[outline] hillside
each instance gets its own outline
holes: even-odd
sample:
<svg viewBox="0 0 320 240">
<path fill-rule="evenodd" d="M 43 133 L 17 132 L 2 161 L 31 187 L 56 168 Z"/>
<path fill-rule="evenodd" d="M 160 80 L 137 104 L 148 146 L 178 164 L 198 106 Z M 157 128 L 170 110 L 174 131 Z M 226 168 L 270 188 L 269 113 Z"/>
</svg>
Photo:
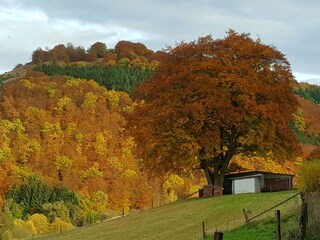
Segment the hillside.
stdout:
<svg viewBox="0 0 320 240">
<path fill-rule="evenodd" d="M 224 231 L 233 229 L 244 224 L 243 209 L 249 210 L 253 216 L 294 195 L 297 191 L 291 191 L 287 192 L 235 195 L 216 198 L 196 199 L 184 201 L 180 201 L 157 208 L 148 210 L 121 218 L 87 227 L 66 231 L 62 235 L 56 234 L 48 235 L 38 239 L 64 239 L 68 240 L 93 239 L 132 240 L 161 239 L 171 240 L 184 239 L 202 239 L 202 222 L 204 221 L 207 225 L 206 229 L 208 234 L 213 234 L 214 230 Z M 292 213 L 293 209 L 299 198 L 291 200 L 277 208 L 282 211 L 282 216 Z M 274 210 L 254 220 L 258 221 L 273 218 L 274 214 Z M 269 236 L 272 236 L 272 231 Z"/>
<path fill-rule="evenodd" d="M 320 132 L 320 120 L 319 122 L 320 116 L 320 105 L 312 102 L 300 97 L 297 97 L 302 110 L 303 110 L 303 117 L 305 118 L 308 123 L 308 127 L 307 132 L 311 134 L 319 134 Z"/>
<path fill-rule="evenodd" d="M 128 94 L 119 91 L 109 90 L 93 81 L 64 76 L 48 76 L 39 72 L 34 72 L 31 68 L 27 68 L 19 75 L 14 72 L 9 75 L 14 77 L 6 78 L 1 91 L 0 102 L 0 179 L 2 183 L 0 187 L 0 205 L 4 212 L 0 218 L 0 222 L 4 221 L 1 217 L 9 218 L 8 230 L 15 225 L 28 233 L 37 234 L 53 231 L 55 224 L 80 226 L 88 224 L 115 214 L 143 209 L 169 202 L 189 194 L 200 188 L 204 183 L 199 171 L 187 176 L 168 175 L 152 179 L 141 169 L 141 161 L 134 156 L 133 152 L 136 146 L 127 129 L 126 115 L 130 115 L 136 103 L 132 102 Z M 44 222 L 51 223 L 44 228 L 35 223 Z M 30 221 L 35 225 L 31 228 Z"/>
<path fill-rule="evenodd" d="M 0 76 L 1 87 L 0 102 L 0 197 L 0 207 L 3 211 L 4 220 L 0 218 L 0 223 L 7 220 L 7 228 L 32 234 L 43 234 L 58 230 L 60 226 L 79 227 L 104 220 L 116 214 L 135 212 L 163 205 L 185 197 L 196 192 L 206 184 L 204 173 L 196 167 L 173 173 L 168 171 L 164 174 L 153 174 L 145 168 L 145 159 L 140 159 L 136 153 L 150 145 L 138 144 L 132 133 L 132 113 L 145 102 L 134 101 L 132 91 L 153 75 L 161 65 L 161 60 L 167 57 L 164 52 L 154 53 L 141 44 L 121 42 L 113 49 L 107 49 L 105 45 L 97 43 L 86 51 L 80 47 L 58 45 L 52 49 L 44 50 L 38 49 L 33 52 L 33 62 L 22 66 L 18 66 L 12 71 Z M 320 143 L 320 106 L 298 96 L 299 106 L 290 125 L 300 142 L 303 152 L 302 158 L 276 160 L 268 153 L 235 155 L 232 160 L 228 170 L 232 172 L 253 170 L 297 174 L 299 166 Z M 189 215 L 183 211 L 190 207 L 197 225 L 205 218 L 214 222 L 214 227 L 220 227 L 227 222 L 217 220 L 215 213 L 205 214 L 205 206 L 220 214 L 230 211 L 236 211 L 234 199 L 227 196 L 209 203 L 209 200 L 192 200 L 171 205 L 167 205 L 158 212 L 157 208 L 108 223 L 105 227 L 117 235 L 119 226 L 115 223 L 125 224 L 130 234 L 146 234 L 146 237 L 156 236 L 144 229 L 132 230 L 137 226 L 132 222 L 139 221 L 144 227 L 154 222 L 164 223 L 163 227 L 150 225 L 150 229 L 159 229 L 163 232 L 177 221 L 182 225 L 173 229 L 183 235 L 183 231 L 190 236 L 190 229 L 197 228 L 184 221 Z M 241 212 L 227 218 L 231 226 L 237 226 Z M 249 207 L 255 208 L 249 197 L 238 201 L 250 203 Z M 173 220 L 171 211 L 183 213 Z M 150 218 L 151 223 L 138 219 L 141 214 L 143 218 Z M 190 109 L 196 113 L 198 106 L 192 105 Z M 193 145 L 184 144 L 188 151 Z M 199 212 L 193 210 L 200 203 Z M 263 132 L 270 130 L 267 123 Z M 163 237 L 175 235 L 172 231 Z M 224 199 L 232 205 L 224 205 Z M 145 139 L 147 135 L 142 134 L 140 138 Z M 159 167 L 152 162 L 152 168 Z M 212 204 L 220 205 L 218 210 Z M 238 105 L 232 102 L 234 108 Z M 184 140 L 192 139 L 187 136 Z"/>
</svg>

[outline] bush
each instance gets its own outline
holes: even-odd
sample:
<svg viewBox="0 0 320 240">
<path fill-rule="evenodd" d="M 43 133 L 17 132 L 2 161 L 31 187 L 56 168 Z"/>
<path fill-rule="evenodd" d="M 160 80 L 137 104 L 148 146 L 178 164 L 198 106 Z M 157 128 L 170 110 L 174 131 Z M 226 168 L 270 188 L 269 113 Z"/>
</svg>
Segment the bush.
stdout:
<svg viewBox="0 0 320 240">
<path fill-rule="evenodd" d="M 320 233 L 320 217 L 319 219 L 320 213 L 320 190 L 316 191 L 318 192 L 310 192 L 306 194 L 306 198 L 308 205 L 308 239 L 319 239 Z"/>
<path fill-rule="evenodd" d="M 0 240 L 6 239 L 10 239 L 10 231 L 13 227 L 13 218 L 11 212 L 5 206 L 5 208 L 2 212 L 0 209 Z"/>
<path fill-rule="evenodd" d="M 45 215 L 36 213 L 37 214 L 34 214 L 28 219 L 32 221 L 34 225 L 37 230 L 37 234 L 45 234 L 50 232 L 50 230 L 48 220 L 46 216 Z"/>
<path fill-rule="evenodd" d="M 87 214 L 85 218 L 84 223 L 85 225 L 89 224 L 90 225 L 95 223 L 100 220 L 101 220 L 102 216 L 101 214 L 95 212 L 91 212 Z"/>
<path fill-rule="evenodd" d="M 72 229 L 73 227 L 74 226 L 70 223 L 63 221 L 61 218 L 57 217 L 56 217 L 54 221 L 52 223 L 50 227 L 52 232 L 57 232 L 61 230 L 61 231 L 66 230 Z"/>
<path fill-rule="evenodd" d="M 0 236 L 0 239 L 3 240 L 11 240 L 12 238 L 11 232 L 8 230 L 4 231 Z"/>
<path fill-rule="evenodd" d="M 307 227 L 308 239 L 312 240 L 315 239 L 319 239 L 318 236 L 320 236 L 320 222 L 319 218 L 320 214 L 320 160 L 314 157 L 312 160 L 304 162 L 301 166 L 300 171 L 298 176 L 299 180 L 299 187 L 302 191 L 306 191 L 306 201 L 308 205 L 308 225 Z"/>
<path fill-rule="evenodd" d="M 30 237 L 37 232 L 32 222 L 31 221 L 27 222 L 24 221 L 20 219 L 15 219 L 14 222 L 14 227 L 12 230 L 12 236 L 17 239 L 25 238 Z"/>
<path fill-rule="evenodd" d="M 300 170 L 298 177 L 299 182 L 298 183 L 300 189 L 304 191 L 311 192 L 315 191 L 319 189 L 320 189 L 320 160 L 316 159 L 315 159 L 311 161 L 307 161 L 302 164 Z"/>
<path fill-rule="evenodd" d="M 45 215 L 49 216 L 48 217 L 49 222 L 52 223 L 55 219 L 57 217 L 61 218 L 62 220 L 66 222 L 70 222 L 70 211 L 66 205 L 63 201 L 59 201 L 57 202 L 51 203 L 47 203 L 42 205 L 43 209 L 47 211 L 49 213 Z"/>
</svg>

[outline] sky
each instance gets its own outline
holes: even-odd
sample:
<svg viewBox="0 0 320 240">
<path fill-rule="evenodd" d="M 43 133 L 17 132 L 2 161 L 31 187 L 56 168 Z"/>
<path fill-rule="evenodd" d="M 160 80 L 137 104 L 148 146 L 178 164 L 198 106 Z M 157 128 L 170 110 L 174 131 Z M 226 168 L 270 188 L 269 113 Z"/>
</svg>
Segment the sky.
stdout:
<svg viewBox="0 0 320 240">
<path fill-rule="evenodd" d="M 38 48 L 51 48 L 58 44 L 64 44 L 71 43 L 76 46 L 82 46 L 87 49 L 94 43 L 98 41 L 106 43 L 108 48 L 113 48 L 118 41 L 123 40 L 143 43 L 146 47 L 156 51 L 183 41 L 192 41 L 201 36 L 211 34 L 213 38 L 223 38 L 230 28 L 240 33 L 249 33 L 253 39 L 260 38 L 264 44 L 272 45 L 285 54 L 291 65 L 292 72 L 297 80 L 320 85 L 320 1 L 316 0 L 186 0 L 0 0 L 0 74 L 9 71 L 20 63 L 24 64 L 31 61 L 32 52 Z"/>
</svg>

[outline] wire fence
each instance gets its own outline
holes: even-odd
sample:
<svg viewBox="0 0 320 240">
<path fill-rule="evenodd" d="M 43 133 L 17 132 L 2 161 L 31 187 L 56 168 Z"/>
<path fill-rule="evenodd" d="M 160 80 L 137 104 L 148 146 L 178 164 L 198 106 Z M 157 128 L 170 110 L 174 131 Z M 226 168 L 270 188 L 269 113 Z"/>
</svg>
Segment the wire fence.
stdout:
<svg viewBox="0 0 320 240">
<path fill-rule="evenodd" d="M 253 211 L 249 209 L 243 209 L 239 204 L 239 211 L 235 212 L 232 217 L 228 213 L 228 218 L 223 224 L 219 224 L 209 217 L 204 219 L 200 222 L 195 222 L 189 225 L 188 226 L 187 233 L 188 237 L 182 239 L 191 240 L 213 239 L 214 235 L 218 233 L 227 233 L 235 228 L 247 226 L 251 224 L 259 223 L 261 225 L 270 225 L 275 226 L 276 219 L 274 211 L 280 209 L 281 209 L 281 234 L 288 236 L 293 227 L 299 230 L 299 218 L 301 202 L 299 196 L 300 193 L 297 193 L 292 196 L 270 207 L 268 206 L 260 206 L 259 210 Z M 139 233 L 142 240 L 157 240 L 180 239 L 171 235 L 173 234 L 159 231 L 157 234 L 152 234 L 151 238 L 149 231 Z M 68 234 L 69 230 L 60 229 L 60 232 L 58 232 L 47 235 L 48 239 L 54 239 L 60 235 Z M 132 239 L 124 235 L 120 232 L 116 239 L 123 240 L 127 239 L 132 240 Z M 23 239 L 47 239 L 43 236 L 33 236 Z M 275 227 L 271 227 L 271 234 L 275 235 Z M 91 226 L 85 226 L 80 228 L 89 228 L 96 225 L 94 224 Z M 297 218 L 292 218 L 293 214 Z M 223 238 L 214 238 L 218 240 Z M 220 218 L 224 218 L 223 214 Z M 286 204 L 286 207 L 281 207 Z M 244 212 L 241 214 L 238 212 Z"/>
</svg>

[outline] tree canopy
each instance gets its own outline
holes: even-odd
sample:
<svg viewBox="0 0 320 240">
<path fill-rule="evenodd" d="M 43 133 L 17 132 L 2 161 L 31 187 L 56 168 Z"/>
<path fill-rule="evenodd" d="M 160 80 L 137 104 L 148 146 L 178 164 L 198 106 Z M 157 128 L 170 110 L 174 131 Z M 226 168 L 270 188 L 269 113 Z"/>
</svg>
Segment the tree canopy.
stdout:
<svg viewBox="0 0 320 240">
<path fill-rule="evenodd" d="M 150 170 L 160 173 L 171 171 L 184 172 L 189 169 L 199 167 L 205 171 L 208 182 L 221 190 L 216 193 L 221 195 L 224 175 L 233 156 L 240 153 L 253 154 L 261 153 L 267 157 L 284 157 L 299 151 L 298 144 L 288 124 L 298 104 L 291 87 L 293 79 L 289 63 L 283 54 L 274 47 L 263 44 L 260 40 L 253 40 L 249 34 L 240 34 L 230 30 L 225 38 L 216 40 L 209 36 L 201 37 L 196 41 L 188 43 L 183 42 L 174 47 L 169 47 L 167 51 L 169 55 L 157 70 L 153 77 L 137 89 L 134 95 L 136 99 L 143 99 L 143 103 L 136 108 L 133 117 L 133 133 L 137 142 L 142 146 L 140 153 L 144 160 L 145 166 Z"/>
</svg>

